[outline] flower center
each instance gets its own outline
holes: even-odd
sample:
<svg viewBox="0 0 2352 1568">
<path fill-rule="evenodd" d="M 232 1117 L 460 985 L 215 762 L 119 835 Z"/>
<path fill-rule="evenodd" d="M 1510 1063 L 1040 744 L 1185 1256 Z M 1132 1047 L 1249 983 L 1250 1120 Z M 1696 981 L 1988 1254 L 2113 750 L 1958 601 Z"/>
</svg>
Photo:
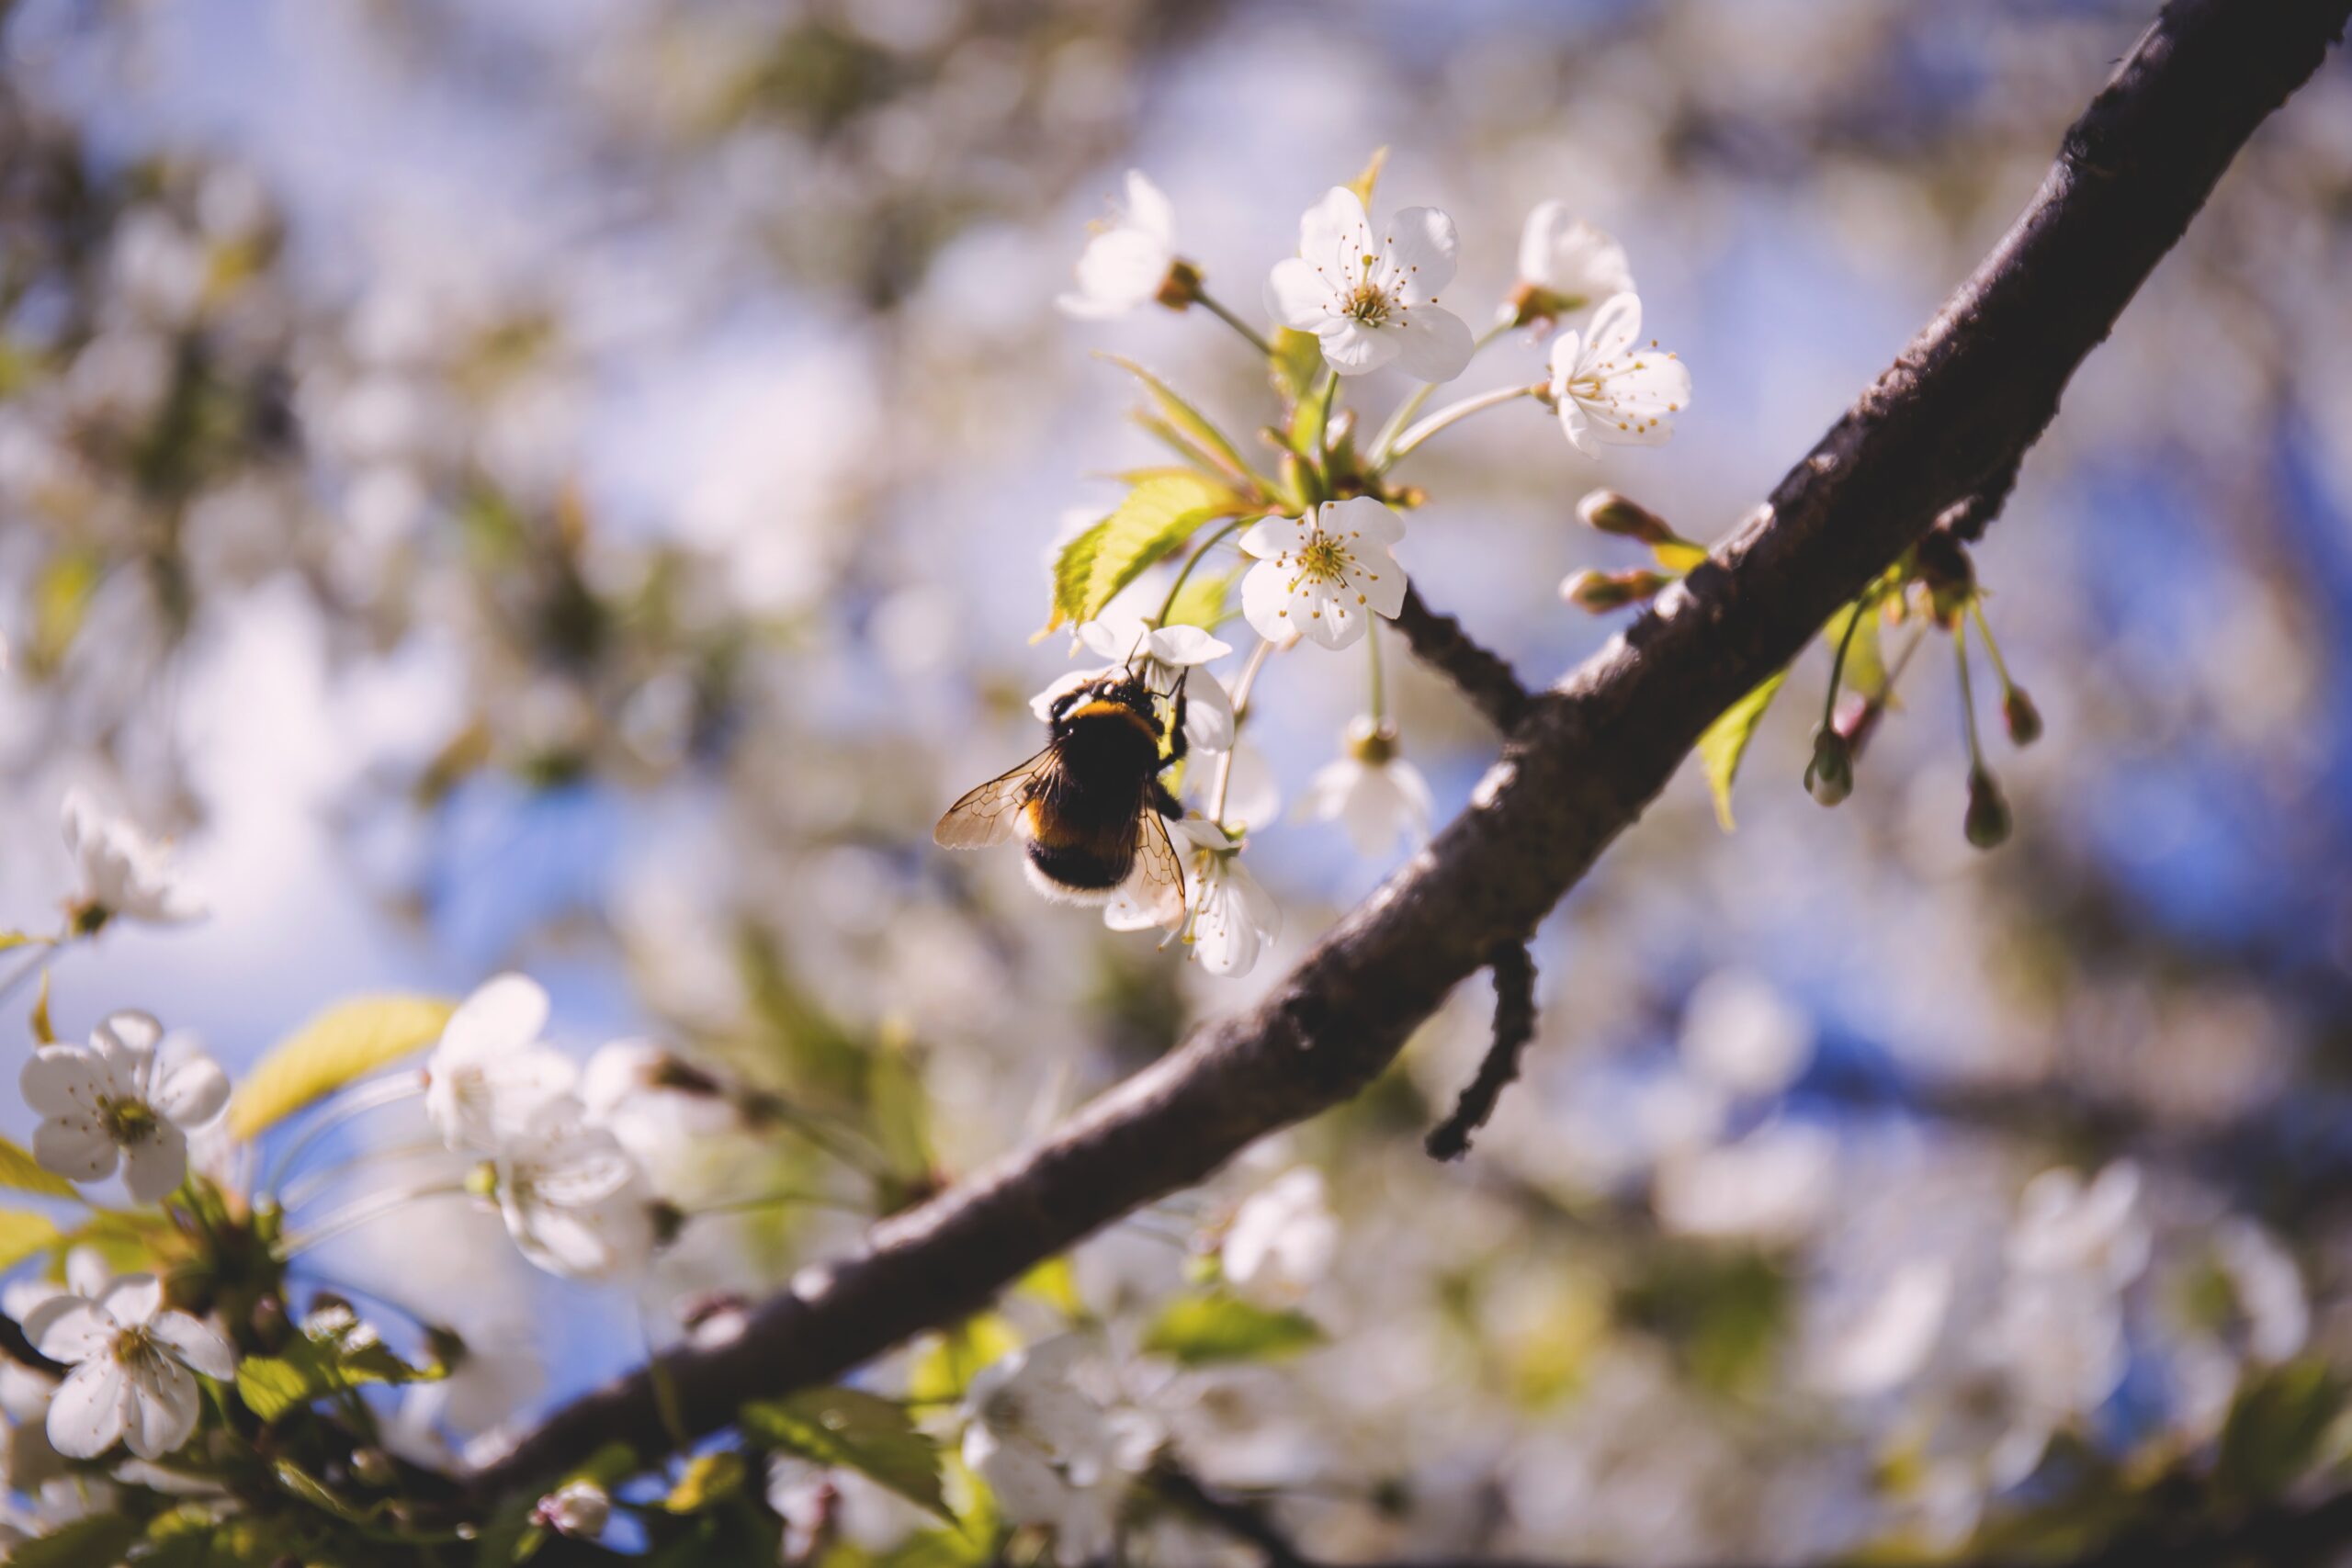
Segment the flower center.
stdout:
<svg viewBox="0 0 2352 1568">
<path fill-rule="evenodd" d="M 1353 564 L 1351 556 L 1339 541 L 1317 531 L 1299 551 L 1298 561 L 1302 574 L 1310 579 L 1328 581 L 1344 581 L 1347 571 Z"/>
<path fill-rule="evenodd" d="M 100 1118 L 109 1138 L 119 1145 L 127 1146 L 143 1142 L 153 1136 L 157 1130 L 159 1120 L 153 1109 L 141 1100 L 102 1098 L 99 1102 Z"/>
<path fill-rule="evenodd" d="M 160 1357 L 146 1325 L 132 1325 L 119 1328 L 111 1344 L 111 1355 L 118 1363 L 127 1367 L 136 1367 L 152 1363 Z"/>
<path fill-rule="evenodd" d="M 1367 280 L 1356 285 L 1341 300 L 1341 313 L 1367 326 L 1379 326 L 1386 321 L 1394 301 L 1387 291 Z"/>
</svg>

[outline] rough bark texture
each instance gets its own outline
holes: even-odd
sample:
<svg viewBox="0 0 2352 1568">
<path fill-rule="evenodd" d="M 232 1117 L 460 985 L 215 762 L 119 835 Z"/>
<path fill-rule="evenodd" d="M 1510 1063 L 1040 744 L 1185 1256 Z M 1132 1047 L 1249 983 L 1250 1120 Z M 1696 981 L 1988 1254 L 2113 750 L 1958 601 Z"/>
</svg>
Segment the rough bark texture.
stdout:
<svg viewBox="0 0 2352 1568">
<path fill-rule="evenodd" d="M 878 1224 L 858 1256 L 806 1271 L 729 1346 L 670 1353 L 663 1366 L 686 1425 L 699 1434 L 729 1425 L 743 1399 L 835 1378 L 914 1334 L 976 1310 L 1028 1269 L 1136 1207 L 1202 1179 L 1253 1140 L 1351 1097 L 1390 1063 L 1412 1030 L 1501 942 L 1520 941 L 1659 792 L 1713 716 L 1798 653 L 1827 616 L 1954 507 L 1969 528 L 2052 418 L 2069 378 L 2184 230 L 2245 137 L 2319 65 L 2352 0 L 2173 0 L 2072 130 L 2022 218 L 1930 322 L 1728 541 L 1608 647 L 1525 707 L 1469 809 L 1377 893 L 1330 931 L 1257 1008 L 1202 1028 L 1182 1047 L 1085 1108 L 1039 1145 L 1004 1157 L 919 1208 Z M 546 1478 L 614 1438 L 661 1443 L 653 1378 L 640 1371 L 569 1405 L 477 1478 L 485 1492 Z"/>
</svg>

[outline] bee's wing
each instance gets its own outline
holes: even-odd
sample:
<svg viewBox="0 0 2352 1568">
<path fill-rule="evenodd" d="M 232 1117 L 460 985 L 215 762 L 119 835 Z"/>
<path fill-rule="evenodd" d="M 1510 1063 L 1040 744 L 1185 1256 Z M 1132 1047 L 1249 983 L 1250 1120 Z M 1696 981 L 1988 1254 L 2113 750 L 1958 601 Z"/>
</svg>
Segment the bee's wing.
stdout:
<svg viewBox="0 0 2352 1568">
<path fill-rule="evenodd" d="M 1171 929 L 1182 920 L 1185 908 L 1184 879 L 1181 862 L 1159 812 L 1147 807 L 1139 817 L 1136 863 L 1121 893 L 1123 897 L 1155 925 Z"/>
<path fill-rule="evenodd" d="M 1001 843 L 1014 835 L 1022 811 L 1030 797 L 1032 781 L 1053 764 L 1057 751 L 1049 747 L 1011 771 L 967 793 L 951 807 L 934 827 L 933 841 L 941 847 L 956 850 L 978 849 Z"/>
</svg>

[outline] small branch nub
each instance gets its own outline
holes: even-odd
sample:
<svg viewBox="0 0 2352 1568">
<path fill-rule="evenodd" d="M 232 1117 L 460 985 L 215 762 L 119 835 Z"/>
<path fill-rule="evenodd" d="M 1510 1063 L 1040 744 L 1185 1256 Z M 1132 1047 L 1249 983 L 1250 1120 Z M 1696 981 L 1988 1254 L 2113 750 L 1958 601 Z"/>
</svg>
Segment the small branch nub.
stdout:
<svg viewBox="0 0 2352 1568">
<path fill-rule="evenodd" d="M 1520 942 L 1504 942 L 1492 948 L 1487 962 L 1495 993 L 1492 1041 L 1473 1081 L 1463 1091 L 1452 1114 L 1426 1136 L 1425 1149 L 1432 1158 L 1448 1161 L 1459 1158 L 1469 1150 L 1471 1135 L 1491 1117 L 1504 1089 L 1519 1076 L 1521 1055 L 1535 1031 L 1534 966 L 1530 950 Z"/>
</svg>

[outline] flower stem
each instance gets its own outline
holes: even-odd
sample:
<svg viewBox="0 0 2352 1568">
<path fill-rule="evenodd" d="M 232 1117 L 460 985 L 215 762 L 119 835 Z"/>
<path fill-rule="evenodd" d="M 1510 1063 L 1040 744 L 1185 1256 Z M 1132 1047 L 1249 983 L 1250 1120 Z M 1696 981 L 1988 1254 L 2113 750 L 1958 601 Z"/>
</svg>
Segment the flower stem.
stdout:
<svg viewBox="0 0 2352 1568">
<path fill-rule="evenodd" d="M 1978 731 L 1973 706 L 1970 669 L 1967 651 L 1964 621 L 1956 620 L 1951 629 L 1957 665 L 1964 732 L 1972 769 L 1981 771 L 1984 767 Z"/>
<path fill-rule="evenodd" d="M 797 1204 L 824 1208 L 866 1217 L 868 1211 L 857 1203 L 826 1194 L 803 1190 L 785 1190 L 741 1199 L 730 1200 L 685 1211 L 687 1220 L 727 1216 L 756 1212 L 763 1209 Z"/>
<path fill-rule="evenodd" d="M 1235 518 L 1218 527 L 1187 558 L 1171 582 L 1153 621 L 1154 626 L 1164 626 L 1176 603 L 1179 593 L 1191 574 L 1208 551 L 1236 530 L 1241 527 L 1247 519 Z"/>
<path fill-rule="evenodd" d="M 279 1156 L 262 1189 L 265 1194 L 275 1197 L 299 1157 L 330 1132 L 345 1125 L 368 1111 L 424 1093 L 427 1077 L 422 1070 L 395 1075 L 360 1085 L 330 1100 Z"/>
<path fill-rule="evenodd" d="M 1271 357 L 1273 351 L 1270 343 L 1232 311 L 1195 285 L 1192 290 L 1192 299 L 1237 333 L 1261 355 Z"/>
<path fill-rule="evenodd" d="M 1340 379 L 1338 370 L 1334 368 L 1327 372 L 1322 401 L 1322 416 L 1320 423 L 1319 449 L 1325 470 L 1323 489 L 1325 494 L 1329 494 L 1333 488 L 1329 482 L 1329 461 L 1331 446 L 1331 423 Z"/>
<path fill-rule="evenodd" d="M 1980 636 L 1996 668 L 1996 674 L 2005 694 L 2013 690 L 2013 685 L 2003 657 L 1982 610 L 1980 599 L 1972 598 L 1969 604 L 1969 615 L 1973 619 Z"/>
<path fill-rule="evenodd" d="M 5 999 L 48 963 L 66 939 L 60 938 L 38 938 L 32 940 L 23 961 L 0 985 L 0 999 Z"/>
<path fill-rule="evenodd" d="M 444 1143 L 436 1138 L 384 1147 L 369 1147 L 350 1159 L 339 1161 L 307 1173 L 287 1183 L 274 1200 L 282 1213 L 289 1213 L 318 1199 L 340 1179 L 369 1164 L 387 1164 L 449 1152 Z"/>
<path fill-rule="evenodd" d="M 1369 466 L 1376 472 L 1390 460 L 1392 451 L 1401 433 L 1426 404 L 1436 389 L 1437 383 L 1424 382 L 1402 402 L 1384 424 L 1371 449 Z M 1507 315 L 1473 341 L 1472 358 L 1509 331 L 1513 319 Z"/>
<path fill-rule="evenodd" d="M 1853 605 L 1853 612 L 1835 651 L 1822 721 L 1825 726 L 1835 725 L 1836 705 L 1841 685 L 1843 666 L 1864 615 L 1870 612 L 1870 607 L 1859 601 Z"/>
<path fill-rule="evenodd" d="M 1376 731 L 1385 721 L 1387 716 L 1383 664 L 1380 649 L 1379 616 L 1368 617 L 1365 639 L 1368 651 L 1370 716 Z"/>
<path fill-rule="evenodd" d="M 1401 460 L 1432 436 L 1451 425 L 1485 410 L 1535 394 L 1540 389 L 1537 383 L 1504 388 L 1462 400 L 1433 413 L 1404 433 L 1381 466 L 1385 467 Z"/>
<path fill-rule="evenodd" d="M 310 1229 L 284 1237 L 276 1251 L 277 1259 L 284 1263 L 337 1236 L 381 1218 L 413 1202 L 437 1197 L 468 1195 L 466 1184 L 443 1179 L 404 1188 L 347 1206 Z"/>
<path fill-rule="evenodd" d="M 1209 819 L 1222 826 L 1240 728 L 1248 716 L 1255 681 L 1275 646 L 1272 641 L 1261 639 L 1253 649 L 1238 680 L 1232 694 L 1236 730 L 1236 744 L 1219 755 L 1214 780 Z"/>
</svg>

